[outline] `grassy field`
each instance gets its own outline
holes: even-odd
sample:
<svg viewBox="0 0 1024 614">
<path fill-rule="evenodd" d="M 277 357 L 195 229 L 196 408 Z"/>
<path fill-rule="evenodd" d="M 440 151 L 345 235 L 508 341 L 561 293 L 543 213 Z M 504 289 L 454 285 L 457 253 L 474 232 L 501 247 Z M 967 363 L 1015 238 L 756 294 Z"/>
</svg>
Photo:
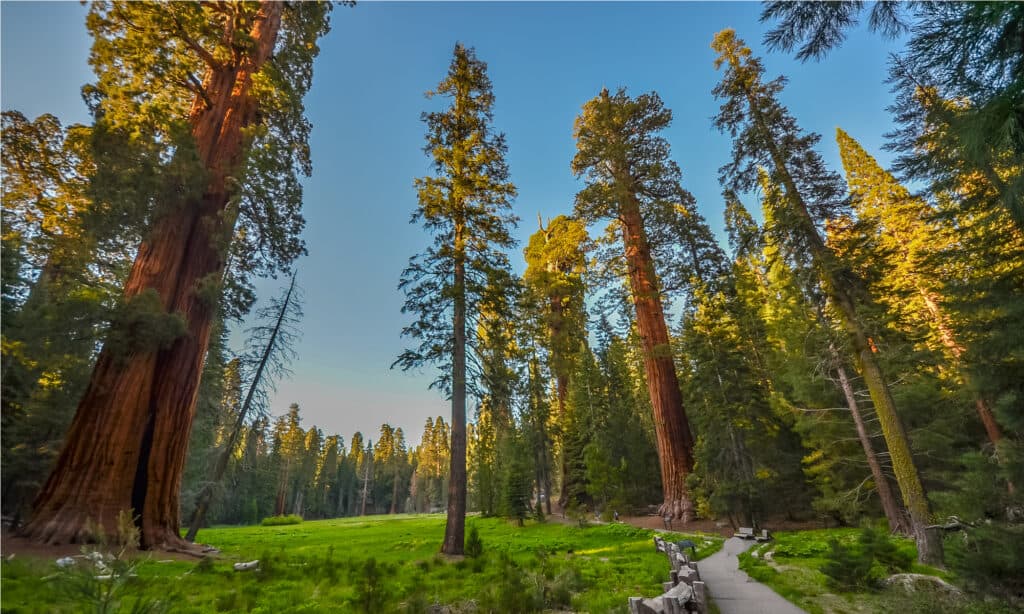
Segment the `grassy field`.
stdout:
<svg viewBox="0 0 1024 614">
<path fill-rule="evenodd" d="M 868 614 L 878 612 L 897 612 L 901 614 L 931 614 L 938 612 L 981 614 L 1008 614 L 1016 611 L 1007 604 L 997 601 L 951 595 L 943 592 L 923 589 L 911 594 L 901 588 L 884 588 L 873 590 L 843 591 L 831 586 L 822 570 L 827 561 L 826 555 L 830 552 L 829 540 L 834 539 L 847 546 L 855 545 L 861 530 L 848 528 L 775 533 L 773 541 L 756 547 L 740 555 L 740 567 L 753 578 L 766 584 L 781 595 L 812 614 Z M 947 582 L 956 583 L 956 578 L 944 571 L 914 562 L 908 572 L 938 577 Z M 910 559 L 916 559 L 916 546 L 910 538 L 888 538 Z"/>
<path fill-rule="evenodd" d="M 653 596 L 668 577 L 666 556 L 654 551 L 651 531 L 617 523 L 582 528 L 551 522 L 518 527 L 499 519 L 470 518 L 467 524 L 476 526 L 483 541 L 483 555 L 454 562 L 436 555 L 443 535 L 445 517 L 438 515 L 368 517 L 310 522 L 287 526 L 216 528 L 201 531 L 199 540 L 219 547 L 223 555 L 215 561 L 160 561 L 160 555 L 144 556 L 110 580 L 97 580 L 91 565 L 79 563 L 70 570 L 61 570 L 51 561 L 13 559 L 2 563 L 2 612 L 276 612 L 425 612 L 437 605 L 449 606 L 447 611 L 502 612 L 569 610 L 584 612 L 626 611 L 628 596 Z M 698 559 L 722 547 L 718 536 L 691 536 L 700 546 Z M 232 563 L 260 559 L 258 572 L 233 572 Z M 104 600 L 113 607 L 102 610 Z"/>
</svg>

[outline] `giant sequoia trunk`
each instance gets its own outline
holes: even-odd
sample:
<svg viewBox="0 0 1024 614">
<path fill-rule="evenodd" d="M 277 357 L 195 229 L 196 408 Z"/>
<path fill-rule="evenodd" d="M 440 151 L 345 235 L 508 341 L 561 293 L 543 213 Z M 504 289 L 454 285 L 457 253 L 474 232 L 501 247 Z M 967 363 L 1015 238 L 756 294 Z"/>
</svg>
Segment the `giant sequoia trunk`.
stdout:
<svg viewBox="0 0 1024 614">
<path fill-rule="evenodd" d="M 141 245 L 125 287 L 126 300 L 154 291 L 166 313 L 182 316 L 187 330 L 166 349 L 138 351 L 122 356 L 104 346 L 54 469 L 37 499 L 34 516 L 24 531 L 36 541 L 59 543 L 89 539 L 87 524 L 95 523 L 108 533 L 114 530 L 119 512 L 131 510 L 140 526 L 143 546 L 172 548 L 185 545 L 179 534 L 179 491 L 204 356 L 207 350 L 216 304 L 199 290 L 205 280 L 220 278 L 225 260 L 224 245 L 232 227 L 231 215 L 225 215 L 231 191 L 227 178 L 238 169 L 243 155 L 243 129 L 253 122 L 257 110 L 251 96 L 252 78 L 271 55 L 280 25 L 281 3 L 264 1 L 248 30 L 253 42 L 240 62 L 211 68 L 203 81 L 204 96 L 196 96 L 189 119 L 200 163 L 206 171 L 207 186 L 201 200 L 173 204 Z"/>
<path fill-rule="evenodd" d="M 569 373 L 555 373 L 558 422 L 561 426 L 559 437 L 559 443 L 561 459 L 560 468 L 560 482 L 559 507 L 564 511 L 568 505 L 570 488 L 569 479 L 569 465 L 567 456 L 565 452 L 566 412 L 566 403 L 569 381 Z M 550 309 L 554 315 L 550 320 L 548 334 L 552 341 L 557 339 L 561 331 L 561 322 L 564 321 L 566 306 L 561 295 L 554 291 L 549 298 Z M 549 492 L 547 514 L 551 513 Z"/>
<path fill-rule="evenodd" d="M 688 421 L 683 408 L 681 392 L 670 346 L 668 332 L 651 253 L 638 203 L 631 195 L 620 204 L 620 216 L 631 290 L 636 312 L 637 327 L 642 343 L 644 365 L 653 412 L 664 498 L 660 514 L 668 514 L 685 522 L 694 518 L 694 509 L 685 481 L 693 466 L 693 440 Z"/>
<path fill-rule="evenodd" d="M 450 472 L 448 488 L 447 520 L 441 552 L 450 555 L 463 555 L 467 487 L 466 460 L 466 274 L 464 228 L 461 222 L 457 222 L 455 232 L 454 295 L 454 345 L 452 391 L 452 418 L 450 434 Z"/>
</svg>

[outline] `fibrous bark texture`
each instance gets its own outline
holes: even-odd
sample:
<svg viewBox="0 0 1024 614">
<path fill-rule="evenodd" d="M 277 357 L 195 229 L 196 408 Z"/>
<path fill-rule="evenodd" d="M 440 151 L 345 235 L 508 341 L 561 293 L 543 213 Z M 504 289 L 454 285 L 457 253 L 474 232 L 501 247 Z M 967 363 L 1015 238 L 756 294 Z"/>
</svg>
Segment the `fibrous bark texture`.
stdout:
<svg viewBox="0 0 1024 614">
<path fill-rule="evenodd" d="M 660 463 L 664 500 L 660 513 L 687 522 L 694 518 L 694 508 L 685 481 L 693 466 L 693 438 L 683 406 L 681 392 L 669 342 L 668 331 L 649 244 L 643 225 L 639 204 L 634 200 L 621 204 L 622 229 L 632 297 L 635 306 L 637 328 L 641 338 L 644 365 L 653 412 L 658 454 Z"/>
<path fill-rule="evenodd" d="M 184 548 L 179 532 L 179 491 L 204 357 L 208 347 L 216 306 L 200 289 L 208 279 L 220 279 L 225 261 L 224 246 L 234 220 L 225 213 L 231 193 L 228 178 L 238 169 L 244 152 L 243 130 L 255 120 L 256 107 L 251 94 L 252 79 L 271 55 L 281 23 L 281 2 L 263 2 L 248 30 L 253 44 L 241 62 L 210 69 L 202 82 L 205 96 L 196 96 L 189 119 L 199 159 L 207 174 L 207 186 L 200 200 L 172 204 L 140 247 L 124 289 L 126 301 L 148 291 L 155 291 L 165 312 L 182 316 L 187 330 L 168 347 L 119 355 L 106 346 L 101 352 L 89 384 L 76 413 L 54 470 L 37 498 L 34 515 L 24 531 L 39 542 L 62 543 L 91 539 L 91 524 L 107 534 L 113 533 L 119 513 L 130 509 L 137 519 L 143 547 Z"/>
</svg>

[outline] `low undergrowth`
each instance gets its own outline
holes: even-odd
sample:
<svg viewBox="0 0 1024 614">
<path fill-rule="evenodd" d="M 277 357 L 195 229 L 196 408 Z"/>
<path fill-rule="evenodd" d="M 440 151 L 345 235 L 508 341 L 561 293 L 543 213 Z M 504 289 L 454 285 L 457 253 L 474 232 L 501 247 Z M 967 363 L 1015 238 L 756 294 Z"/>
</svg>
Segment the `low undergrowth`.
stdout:
<svg viewBox="0 0 1024 614">
<path fill-rule="evenodd" d="M 274 516 L 263 518 L 261 525 L 264 526 L 278 526 L 299 524 L 303 522 L 303 520 L 301 516 L 294 514 L 288 515 Z"/>
<path fill-rule="evenodd" d="M 740 568 L 753 578 L 767 585 L 784 597 L 812 614 L 863 614 L 877 612 L 898 612 L 902 614 L 929 614 L 933 612 L 952 612 L 968 614 L 1007 614 L 1018 611 L 1005 602 L 979 595 L 965 594 L 955 588 L 947 589 L 937 582 L 932 586 L 919 584 L 911 591 L 898 586 L 887 586 L 884 580 L 892 574 L 905 572 L 938 578 L 944 583 L 957 584 L 958 578 L 946 571 L 916 563 L 916 547 L 911 539 L 893 537 L 868 529 L 827 529 L 807 531 L 775 533 L 773 542 L 758 545 L 740 556 Z"/>
<path fill-rule="evenodd" d="M 154 608 L 186 613 L 233 612 L 429 612 L 442 605 L 449 612 L 529 612 L 551 610 L 590 612 L 627 611 L 627 597 L 658 594 L 669 573 L 665 554 L 655 552 L 651 531 L 620 524 L 581 527 L 529 522 L 521 529 L 499 519 L 470 518 L 468 524 L 476 531 L 481 547 L 476 557 L 449 559 L 436 554 L 444 532 L 444 517 L 436 516 L 373 517 L 306 522 L 298 525 L 208 529 L 200 534 L 201 541 L 217 545 L 223 553 L 219 560 L 187 561 L 161 561 L 158 554 L 137 560 L 104 611 L 62 590 L 69 574 L 50 561 L 16 560 L 2 562 L 2 612 L 134 612 Z M 719 537 L 685 535 L 698 544 L 698 556 L 706 556 L 722 546 Z M 234 572 L 233 562 L 260 559 L 259 571 Z M 668 539 L 683 539 L 683 534 L 668 534 Z"/>
</svg>

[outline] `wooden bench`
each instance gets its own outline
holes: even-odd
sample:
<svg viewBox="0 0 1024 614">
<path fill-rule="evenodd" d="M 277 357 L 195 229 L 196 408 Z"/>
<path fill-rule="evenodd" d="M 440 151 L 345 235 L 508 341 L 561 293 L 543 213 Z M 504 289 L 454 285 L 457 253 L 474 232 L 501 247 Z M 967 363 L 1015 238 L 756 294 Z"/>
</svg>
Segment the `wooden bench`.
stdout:
<svg viewBox="0 0 1024 614">
<path fill-rule="evenodd" d="M 754 529 L 749 527 L 740 527 L 738 531 L 733 536 L 743 539 L 755 539 Z"/>
<path fill-rule="evenodd" d="M 764 542 L 769 541 L 772 539 L 768 530 L 762 528 L 760 535 L 755 535 L 753 528 L 745 527 L 740 527 L 738 531 L 734 536 L 743 539 L 753 539 L 759 542 Z"/>
</svg>

